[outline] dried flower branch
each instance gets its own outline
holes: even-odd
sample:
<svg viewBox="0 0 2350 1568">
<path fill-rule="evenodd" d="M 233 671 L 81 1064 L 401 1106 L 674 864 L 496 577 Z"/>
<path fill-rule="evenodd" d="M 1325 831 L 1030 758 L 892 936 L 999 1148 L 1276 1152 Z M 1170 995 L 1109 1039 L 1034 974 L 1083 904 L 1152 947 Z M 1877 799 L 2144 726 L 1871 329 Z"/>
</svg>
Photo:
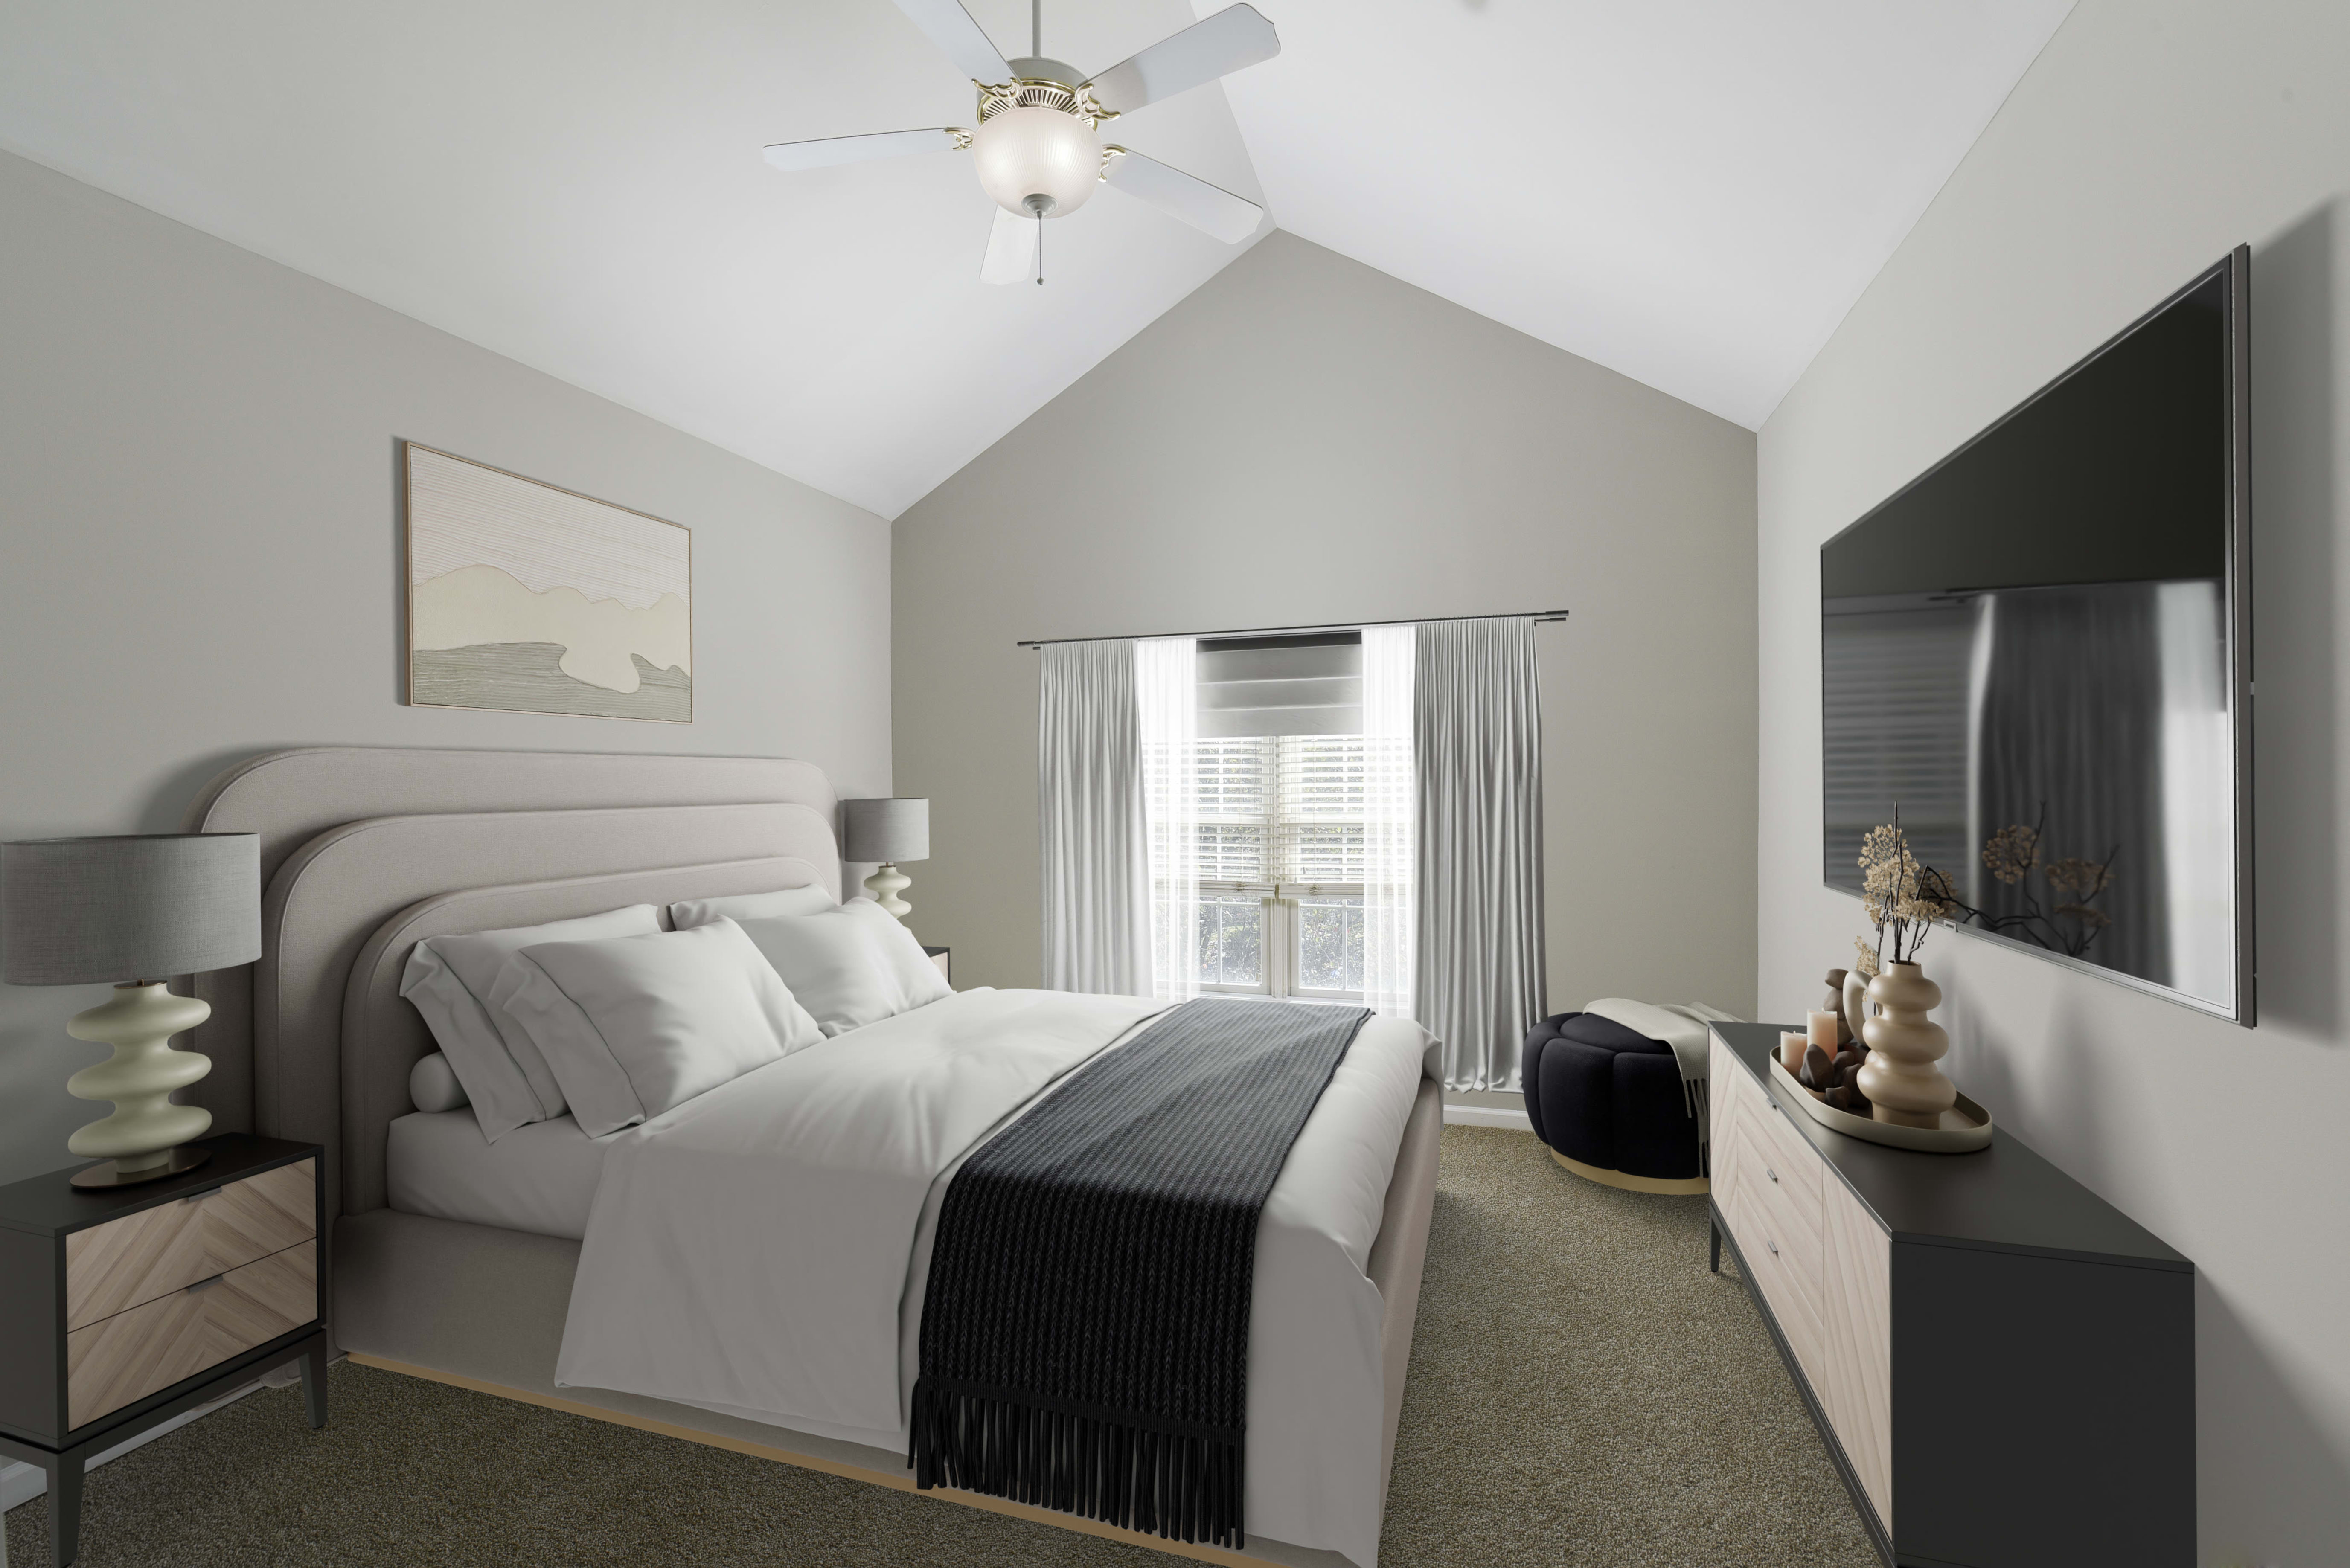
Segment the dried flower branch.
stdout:
<svg viewBox="0 0 2350 1568">
<path fill-rule="evenodd" d="M 2037 830 L 2019 824 L 2002 828 L 1987 840 L 1981 857 L 1984 865 L 2000 882 L 2012 886 L 2020 884 L 2027 873 L 2037 866 L 2040 853 Z"/>
<path fill-rule="evenodd" d="M 2101 862 L 2071 856 L 2042 866 L 2045 809 L 2043 802 L 2039 821 L 2030 826 L 2015 823 L 1994 832 L 1984 843 L 1981 864 L 1999 882 L 2019 889 L 2022 909 L 1998 915 L 1965 904 L 1945 882 L 1943 890 L 1958 917 L 1988 930 L 2026 940 L 2053 951 L 2081 957 L 2114 919 L 2093 903 L 2114 885 L 2117 844 Z M 2044 912 L 2037 897 L 2023 887 L 2030 873 L 2036 869 L 2060 901 Z"/>
<path fill-rule="evenodd" d="M 1914 961 L 1933 923 L 1953 918 L 1960 908 L 1944 875 L 1918 862 L 1900 828 L 1898 805 L 1894 823 L 1871 829 L 1864 837 L 1858 863 L 1863 871 L 1864 909 L 1876 931 L 1877 943 L 1866 972 L 1875 973 L 1889 930 L 1892 940 L 1891 962 Z"/>
</svg>

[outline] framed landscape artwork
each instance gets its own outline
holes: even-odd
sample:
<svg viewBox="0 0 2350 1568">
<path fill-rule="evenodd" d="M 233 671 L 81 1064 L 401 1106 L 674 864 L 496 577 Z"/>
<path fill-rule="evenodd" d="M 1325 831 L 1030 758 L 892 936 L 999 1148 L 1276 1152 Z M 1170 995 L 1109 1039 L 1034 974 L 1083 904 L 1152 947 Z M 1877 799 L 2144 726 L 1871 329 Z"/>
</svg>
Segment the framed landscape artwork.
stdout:
<svg viewBox="0 0 2350 1568">
<path fill-rule="evenodd" d="M 692 718 L 691 532 L 685 527 L 408 441 L 405 446 L 407 564 L 408 693 L 411 704 L 686 722 Z"/>
</svg>

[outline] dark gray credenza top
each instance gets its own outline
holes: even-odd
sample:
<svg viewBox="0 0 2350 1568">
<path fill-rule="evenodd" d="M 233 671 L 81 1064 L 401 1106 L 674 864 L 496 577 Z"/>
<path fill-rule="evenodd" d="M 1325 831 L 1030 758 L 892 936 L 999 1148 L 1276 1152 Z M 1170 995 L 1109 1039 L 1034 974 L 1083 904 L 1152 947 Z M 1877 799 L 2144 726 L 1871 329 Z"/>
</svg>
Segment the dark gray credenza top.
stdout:
<svg viewBox="0 0 2350 1568">
<path fill-rule="evenodd" d="M 1794 1106 L 1781 1112 L 1816 1147 L 1827 1164 L 1897 1241 L 2064 1257 L 2191 1272 L 2192 1262 L 2002 1128 L 1988 1149 L 1961 1154 L 1922 1153 L 1866 1142 L 1830 1129 Z M 1714 1033 L 1775 1102 L 1780 1097 L 1767 1064 L 1783 1032 L 1802 1032 L 1794 1025 L 1714 1023 Z"/>
</svg>

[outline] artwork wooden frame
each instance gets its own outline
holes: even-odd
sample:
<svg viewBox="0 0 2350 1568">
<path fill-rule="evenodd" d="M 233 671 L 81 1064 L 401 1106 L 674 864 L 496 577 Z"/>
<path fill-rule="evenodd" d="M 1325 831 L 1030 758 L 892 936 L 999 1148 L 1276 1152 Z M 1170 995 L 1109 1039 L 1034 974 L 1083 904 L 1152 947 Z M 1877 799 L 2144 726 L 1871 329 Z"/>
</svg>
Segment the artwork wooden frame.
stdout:
<svg viewBox="0 0 2350 1568">
<path fill-rule="evenodd" d="M 683 525 L 412 441 L 403 441 L 406 700 L 411 705 L 683 722 L 692 720 L 691 531 Z"/>
</svg>

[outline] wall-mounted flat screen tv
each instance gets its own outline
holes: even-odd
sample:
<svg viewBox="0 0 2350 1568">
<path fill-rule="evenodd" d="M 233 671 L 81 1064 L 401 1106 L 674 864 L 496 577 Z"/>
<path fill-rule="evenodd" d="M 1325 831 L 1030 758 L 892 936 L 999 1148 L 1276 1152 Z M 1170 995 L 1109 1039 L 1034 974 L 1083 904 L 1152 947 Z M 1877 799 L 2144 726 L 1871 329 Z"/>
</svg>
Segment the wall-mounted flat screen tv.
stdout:
<svg viewBox="0 0 2350 1568">
<path fill-rule="evenodd" d="M 2251 858 L 2250 516 L 2247 399 L 2248 250 L 2241 248 L 1825 545 L 1821 552 L 1825 877 L 1829 887 L 1861 892 L 1861 841 L 1871 827 L 1898 820 L 1918 860 L 1942 874 L 1960 928 L 2250 1025 L 2255 1019 Z"/>
</svg>

